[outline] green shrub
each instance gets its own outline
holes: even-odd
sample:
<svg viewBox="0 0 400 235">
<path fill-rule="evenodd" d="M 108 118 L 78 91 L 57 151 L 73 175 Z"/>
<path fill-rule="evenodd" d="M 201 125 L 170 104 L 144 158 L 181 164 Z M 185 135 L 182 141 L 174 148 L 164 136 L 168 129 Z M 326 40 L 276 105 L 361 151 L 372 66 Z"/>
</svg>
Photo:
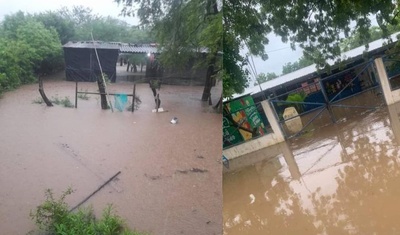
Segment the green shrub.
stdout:
<svg viewBox="0 0 400 235">
<path fill-rule="evenodd" d="M 57 96 L 53 97 L 52 97 L 51 101 L 52 103 L 57 105 L 61 105 L 68 108 L 72 108 L 75 107 L 73 103 L 70 101 L 69 97 L 65 96 L 65 97 L 61 99 Z"/>
<path fill-rule="evenodd" d="M 44 101 L 42 97 L 37 97 L 36 99 L 31 102 L 35 104 L 40 104 L 44 103 Z"/>
<path fill-rule="evenodd" d="M 107 206 L 103 211 L 102 217 L 98 220 L 96 218 L 91 207 L 80 209 L 76 212 L 69 212 L 68 205 L 65 201 L 66 196 L 71 195 L 74 191 L 70 188 L 61 194 L 60 198 L 56 199 L 51 189 L 46 189 L 45 194 L 46 199 L 42 204 L 37 207 L 35 211 L 31 211 L 30 216 L 41 231 L 49 235 L 95 235 L 144 235 L 144 233 L 133 231 L 127 228 L 124 221 L 117 215 L 113 213 L 111 205 Z"/>
<path fill-rule="evenodd" d="M 73 108 L 74 106 L 68 97 L 65 97 L 65 98 L 61 100 L 61 104 L 65 107 L 69 108 Z"/>
<path fill-rule="evenodd" d="M 288 96 L 286 100 L 286 101 L 291 102 L 304 102 L 307 96 L 304 92 L 300 92 L 298 93 L 293 93 Z M 292 104 L 287 106 L 289 107 L 293 105 L 300 114 L 303 110 L 303 104 L 296 103 L 294 103 Z"/>
<path fill-rule="evenodd" d="M 89 100 L 90 96 L 89 98 L 88 94 L 85 93 L 85 94 L 80 93 L 76 96 L 80 99 L 85 100 Z M 87 92 L 87 89 L 84 91 Z M 81 91 L 82 93 L 82 90 Z"/>
</svg>

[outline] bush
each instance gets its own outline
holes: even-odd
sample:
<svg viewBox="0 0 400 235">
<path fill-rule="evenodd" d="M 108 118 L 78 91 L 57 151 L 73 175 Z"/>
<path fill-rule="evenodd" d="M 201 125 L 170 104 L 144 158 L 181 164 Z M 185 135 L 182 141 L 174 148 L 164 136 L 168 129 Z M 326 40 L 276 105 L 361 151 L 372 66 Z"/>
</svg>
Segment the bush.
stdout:
<svg viewBox="0 0 400 235">
<path fill-rule="evenodd" d="M 51 189 L 47 189 L 45 193 L 46 200 L 42 204 L 37 207 L 35 211 L 31 211 L 30 216 L 32 219 L 42 232 L 49 235 L 76 235 L 80 234 L 85 235 L 144 235 L 143 233 L 133 231 L 127 228 L 123 220 L 117 215 L 113 213 L 111 204 L 104 209 L 102 217 L 98 220 L 95 218 L 92 207 L 80 209 L 76 212 L 69 212 L 68 205 L 65 201 L 66 196 L 71 195 L 74 191 L 70 188 L 62 193 L 59 199 L 55 199 L 54 195 Z"/>
<path fill-rule="evenodd" d="M 80 99 L 85 100 L 89 100 L 90 96 L 89 98 L 88 94 L 85 93 L 83 94 L 84 93 L 80 93 L 76 96 Z M 84 91 L 87 92 L 87 89 Z M 82 92 L 82 88 L 80 91 Z"/>
<path fill-rule="evenodd" d="M 61 105 L 68 108 L 71 108 L 75 107 L 73 103 L 70 101 L 69 97 L 65 96 L 64 98 L 60 99 L 59 99 L 57 95 L 56 97 L 52 97 L 51 102 L 57 105 Z"/>
</svg>

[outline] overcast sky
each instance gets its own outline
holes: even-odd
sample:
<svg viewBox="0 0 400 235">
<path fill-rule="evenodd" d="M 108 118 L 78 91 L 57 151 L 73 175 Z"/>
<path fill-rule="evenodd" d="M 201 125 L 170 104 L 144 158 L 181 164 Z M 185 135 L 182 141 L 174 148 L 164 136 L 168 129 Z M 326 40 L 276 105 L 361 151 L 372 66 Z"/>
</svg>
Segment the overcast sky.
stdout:
<svg viewBox="0 0 400 235">
<path fill-rule="evenodd" d="M 122 6 L 120 6 L 112 0 L 29 0 L 25 1 L 7 0 L 0 0 L 0 20 L 2 20 L 5 15 L 14 13 L 20 10 L 24 12 L 34 13 L 43 12 L 49 10 L 57 10 L 64 6 L 69 7 L 81 5 L 92 9 L 94 13 L 104 16 L 110 16 L 118 18 L 127 22 L 133 25 L 137 25 L 139 23 L 137 19 L 133 17 L 127 17 L 119 16 Z M 273 72 L 279 75 L 281 74 L 283 65 L 288 62 L 294 62 L 300 58 L 302 54 L 301 50 L 292 51 L 288 44 L 283 44 L 279 38 L 272 34 L 269 36 L 270 42 L 266 48 L 269 58 L 266 62 L 260 58 L 254 57 L 254 61 L 257 73 L 264 73 Z M 251 87 L 254 82 L 251 82 Z"/>
<path fill-rule="evenodd" d="M 110 16 L 118 18 L 124 20 L 129 23 L 133 25 L 138 24 L 138 19 L 131 17 L 125 17 L 119 16 L 122 6 L 120 6 L 112 0 L 28 0 L 24 1 L 12 0 L 0 0 L 0 21 L 5 15 L 14 13 L 20 10 L 24 12 L 34 13 L 43 12 L 49 10 L 55 10 L 59 9 L 64 6 L 68 7 L 77 6 L 81 5 L 92 9 L 94 13 L 104 16 Z"/>
<path fill-rule="evenodd" d="M 268 60 L 264 61 L 259 57 L 253 57 L 254 62 L 256 69 L 257 74 L 263 73 L 267 74 L 268 73 L 274 73 L 279 76 L 282 72 L 283 65 L 289 62 L 293 63 L 299 59 L 302 55 L 302 51 L 298 46 L 295 51 L 292 50 L 289 44 L 284 44 L 279 37 L 272 34 L 268 35 L 269 43 L 265 48 L 268 55 Z M 252 87 L 255 80 L 250 83 L 250 87 Z M 254 77 L 251 78 L 254 79 Z"/>
</svg>

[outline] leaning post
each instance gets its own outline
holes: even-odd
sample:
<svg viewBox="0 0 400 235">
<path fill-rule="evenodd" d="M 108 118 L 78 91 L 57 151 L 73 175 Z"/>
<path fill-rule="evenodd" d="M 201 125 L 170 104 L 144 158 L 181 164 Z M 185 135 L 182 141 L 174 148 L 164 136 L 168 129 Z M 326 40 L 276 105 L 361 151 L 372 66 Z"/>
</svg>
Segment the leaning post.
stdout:
<svg viewBox="0 0 400 235">
<path fill-rule="evenodd" d="M 78 87 L 78 82 L 76 79 L 76 83 L 75 96 L 75 108 L 77 108 L 77 101 Z"/>
</svg>

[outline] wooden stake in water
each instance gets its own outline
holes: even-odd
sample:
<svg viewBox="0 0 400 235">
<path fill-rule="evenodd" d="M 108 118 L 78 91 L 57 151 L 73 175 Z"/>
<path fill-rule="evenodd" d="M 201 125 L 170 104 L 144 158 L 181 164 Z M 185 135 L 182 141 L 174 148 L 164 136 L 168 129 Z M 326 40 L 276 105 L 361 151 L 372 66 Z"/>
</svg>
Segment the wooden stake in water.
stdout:
<svg viewBox="0 0 400 235">
<path fill-rule="evenodd" d="M 107 90 L 106 84 L 104 76 L 101 65 L 98 54 L 97 50 L 92 32 L 91 33 L 91 34 L 93 45 L 95 52 L 96 56 L 99 66 L 102 78 L 102 80 L 103 82 L 106 95 L 109 102 L 110 107 L 112 112 L 113 112 L 113 107 L 108 93 Z"/>
</svg>

